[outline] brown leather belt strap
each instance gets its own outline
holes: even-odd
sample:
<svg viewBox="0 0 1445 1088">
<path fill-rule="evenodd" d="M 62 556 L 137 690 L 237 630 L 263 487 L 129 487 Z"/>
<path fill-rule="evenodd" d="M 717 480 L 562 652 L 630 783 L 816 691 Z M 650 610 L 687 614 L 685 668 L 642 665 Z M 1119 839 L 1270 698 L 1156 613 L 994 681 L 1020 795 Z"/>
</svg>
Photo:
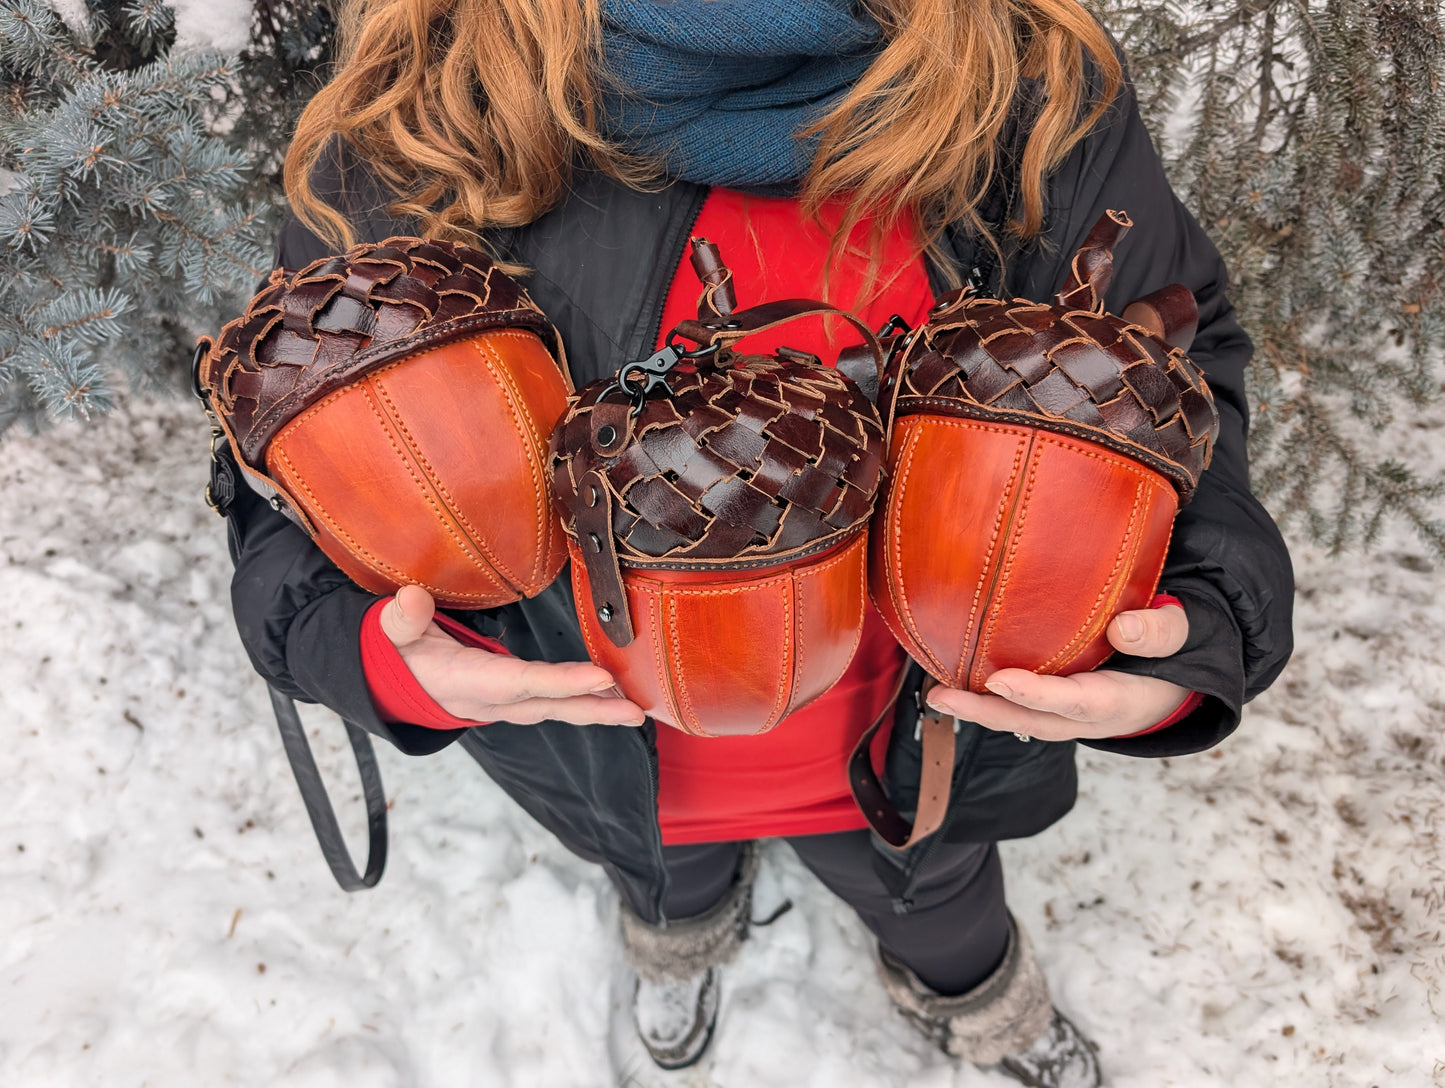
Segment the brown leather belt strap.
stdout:
<svg viewBox="0 0 1445 1088">
<path fill-rule="evenodd" d="M 801 318 L 816 316 L 834 316 L 842 318 L 855 327 L 863 338 L 863 345 L 869 353 L 876 373 L 881 377 L 886 365 L 883 350 L 872 330 L 854 314 L 815 300 L 791 299 L 760 304 L 709 322 L 686 320 L 680 321 L 674 329 L 678 334 L 701 345 L 715 344 L 723 349 L 731 349 L 744 338 Z"/>
<path fill-rule="evenodd" d="M 955 719 L 928 706 L 923 698 L 936 681 L 930 676 L 919 691 L 920 727 L 922 750 L 922 765 L 917 808 L 913 825 L 909 824 L 888 799 L 873 768 L 870 755 L 871 743 L 880 728 L 894 712 L 910 669 L 905 668 L 901 673 L 893 694 L 880 714 L 855 745 L 849 761 L 849 785 L 856 802 L 872 828 L 889 846 L 900 851 L 911 847 L 936 831 L 942 825 L 951 791 L 956 746 Z"/>
</svg>

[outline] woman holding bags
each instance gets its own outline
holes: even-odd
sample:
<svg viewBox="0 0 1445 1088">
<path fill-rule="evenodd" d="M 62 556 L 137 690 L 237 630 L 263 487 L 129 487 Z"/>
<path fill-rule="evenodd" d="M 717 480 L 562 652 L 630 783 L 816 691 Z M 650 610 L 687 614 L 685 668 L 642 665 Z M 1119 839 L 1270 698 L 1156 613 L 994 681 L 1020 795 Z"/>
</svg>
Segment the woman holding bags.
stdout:
<svg viewBox="0 0 1445 1088">
<path fill-rule="evenodd" d="M 1097 672 L 1066 678 L 1000 672 L 984 695 L 937 687 L 928 702 L 961 720 L 985 757 L 958 771 L 942 828 L 902 854 L 874 841 L 848 792 L 843 762 L 855 741 L 893 697 L 906 658 L 877 616 L 868 618 L 852 666 L 828 693 L 763 736 L 701 740 L 647 719 L 586 656 L 567 578 L 515 606 L 441 617 L 417 586 L 381 600 L 349 582 L 294 525 L 251 496 L 232 505 L 236 619 L 256 668 L 283 692 L 325 704 L 414 755 L 457 741 L 532 815 L 577 853 L 602 865 L 620 893 L 627 957 L 638 973 L 634 1014 L 643 1043 L 665 1068 L 697 1061 L 713 1033 L 722 967 L 747 930 L 755 839 L 781 836 L 878 937 L 880 974 L 897 1007 L 950 1053 L 1038 1086 L 1099 1084 L 1094 1048 L 1052 1002 L 1026 936 L 1006 910 L 996 841 L 1039 832 L 1073 805 L 1075 741 L 1138 757 L 1197 752 L 1237 726 L 1242 704 L 1275 678 L 1289 654 L 1290 565 L 1277 531 L 1247 488 L 1243 370 L 1251 350 L 1224 295 L 1224 269 L 1205 235 L 1172 196 L 1108 39 L 1073 0 L 983 0 L 963 8 L 920 0 L 822 0 L 769 4 L 722 0 L 361 0 L 346 7 L 344 59 L 303 116 L 286 165 L 294 214 L 278 241 L 277 264 L 294 269 L 350 243 L 409 233 L 474 242 L 510 264 L 558 330 L 578 386 L 647 356 L 697 301 L 685 250 L 692 235 L 717 243 L 748 302 L 821 297 L 880 327 L 894 313 L 917 325 L 940 293 L 971 275 L 987 294 L 1047 299 L 1062 285 L 1070 256 L 1106 208 L 1125 208 L 1140 227 L 1122 244 L 1109 309 L 1175 281 L 1193 290 L 1201 317 L 1190 355 L 1206 373 L 1222 415 L 1214 462 L 1178 520 L 1155 607 L 1116 616 L 1107 634 L 1118 653 Z M 897 704 L 897 727 L 874 754 L 891 798 L 904 809 L 917 777 L 916 668 Z M 827 360 L 843 343 L 822 325 L 784 340 Z"/>
</svg>

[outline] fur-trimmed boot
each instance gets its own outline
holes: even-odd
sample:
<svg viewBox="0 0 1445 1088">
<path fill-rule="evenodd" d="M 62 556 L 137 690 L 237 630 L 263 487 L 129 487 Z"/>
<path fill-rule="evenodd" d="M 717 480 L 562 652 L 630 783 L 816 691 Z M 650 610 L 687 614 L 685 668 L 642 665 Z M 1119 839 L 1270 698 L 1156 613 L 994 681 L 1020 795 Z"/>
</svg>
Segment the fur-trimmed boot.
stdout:
<svg viewBox="0 0 1445 1088">
<path fill-rule="evenodd" d="M 658 1067 L 671 1070 L 692 1065 L 702 1057 L 712 1037 L 718 1011 L 721 967 L 734 957 L 747 932 L 750 918 L 752 891 L 758 863 L 755 845 L 746 845 L 735 881 L 723 900 L 703 914 L 657 926 L 646 923 L 623 903 L 621 917 L 625 960 L 637 975 L 633 998 L 633 1020 L 642 1043 Z"/>
<path fill-rule="evenodd" d="M 1027 935 L 1011 917 L 1009 940 L 1003 961 L 989 977 L 965 995 L 942 996 L 931 990 L 912 971 L 880 948 L 879 969 L 885 988 L 899 1010 L 947 1053 L 1009 1076 L 1030 1088 L 1100 1088 L 1102 1081 L 1095 1044 L 1051 1004 L 1048 985 L 1036 961 Z"/>
</svg>

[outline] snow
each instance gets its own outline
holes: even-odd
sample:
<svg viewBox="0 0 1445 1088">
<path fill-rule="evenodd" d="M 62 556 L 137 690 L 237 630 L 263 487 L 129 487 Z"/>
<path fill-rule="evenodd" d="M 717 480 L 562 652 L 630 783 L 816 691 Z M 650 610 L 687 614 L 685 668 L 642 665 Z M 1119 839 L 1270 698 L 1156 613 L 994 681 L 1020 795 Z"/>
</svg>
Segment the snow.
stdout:
<svg viewBox="0 0 1445 1088">
<path fill-rule="evenodd" d="M 629 1036 L 613 894 L 599 871 L 565 853 L 455 749 L 421 760 L 379 750 L 393 830 L 389 870 L 379 889 L 350 897 L 335 887 L 318 853 L 274 730 L 264 688 L 251 672 L 229 618 L 223 525 L 201 504 L 207 432 L 193 405 L 142 399 L 95 423 L 6 438 L 0 463 L 0 690 L 9 742 L 0 752 L 0 1085 L 138 1085 L 433 1086 L 438 1085 L 1002 1088 L 999 1078 L 952 1066 L 888 1009 L 863 929 L 776 843 L 766 846 L 755 910 L 761 917 L 789 896 L 798 907 L 753 935 L 725 977 L 719 1030 L 704 1066 L 672 1075 L 654 1070 Z M 1370 556 L 1335 559 L 1298 545 L 1297 655 L 1281 682 L 1252 705 L 1241 732 L 1212 753 L 1156 762 L 1085 753 L 1079 809 L 1048 833 L 1004 848 L 1012 907 L 1034 936 L 1060 1005 L 1097 1038 L 1114 1088 L 1445 1085 L 1445 871 L 1440 838 L 1445 825 L 1445 598 L 1439 564 L 1404 534 L 1386 538 Z M 321 711 L 306 716 L 353 843 L 362 830 L 359 792 L 340 726 Z M 1442 426 L 1424 420 L 1408 443 L 1440 465 Z"/>
<path fill-rule="evenodd" d="M 176 15 L 176 47 L 183 51 L 194 49 L 214 49 L 229 53 L 239 52 L 249 43 L 252 6 L 249 0 L 168 0 Z"/>
</svg>

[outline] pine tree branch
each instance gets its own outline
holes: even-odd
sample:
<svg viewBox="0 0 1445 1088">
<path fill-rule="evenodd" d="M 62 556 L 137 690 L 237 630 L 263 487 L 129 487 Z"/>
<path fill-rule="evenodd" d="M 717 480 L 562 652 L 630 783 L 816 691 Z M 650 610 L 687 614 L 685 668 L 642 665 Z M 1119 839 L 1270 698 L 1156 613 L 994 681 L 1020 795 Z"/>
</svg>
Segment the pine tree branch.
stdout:
<svg viewBox="0 0 1445 1088">
<path fill-rule="evenodd" d="M 1259 63 L 1260 72 L 1258 84 L 1259 105 L 1254 131 L 1254 143 L 1261 146 L 1267 132 L 1272 113 L 1270 107 L 1271 95 L 1274 89 L 1272 74 L 1275 55 L 1275 9 L 1272 5 L 1265 11 L 1265 20 L 1261 41 L 1261 55 Z"/>
<path fill-rule="evenodd" d="M 1278 0 L 1243 0 L 1238 9 L 1230 15 L 1219 20 L 1203 30 L 1179 39 L 1170 51 L 1181 58 L 1196 52 L 1204 46 L 1217 43 L 1228 33 L 1249 23 L 1257 15 L 1274 7 Z"/>
</svg>

